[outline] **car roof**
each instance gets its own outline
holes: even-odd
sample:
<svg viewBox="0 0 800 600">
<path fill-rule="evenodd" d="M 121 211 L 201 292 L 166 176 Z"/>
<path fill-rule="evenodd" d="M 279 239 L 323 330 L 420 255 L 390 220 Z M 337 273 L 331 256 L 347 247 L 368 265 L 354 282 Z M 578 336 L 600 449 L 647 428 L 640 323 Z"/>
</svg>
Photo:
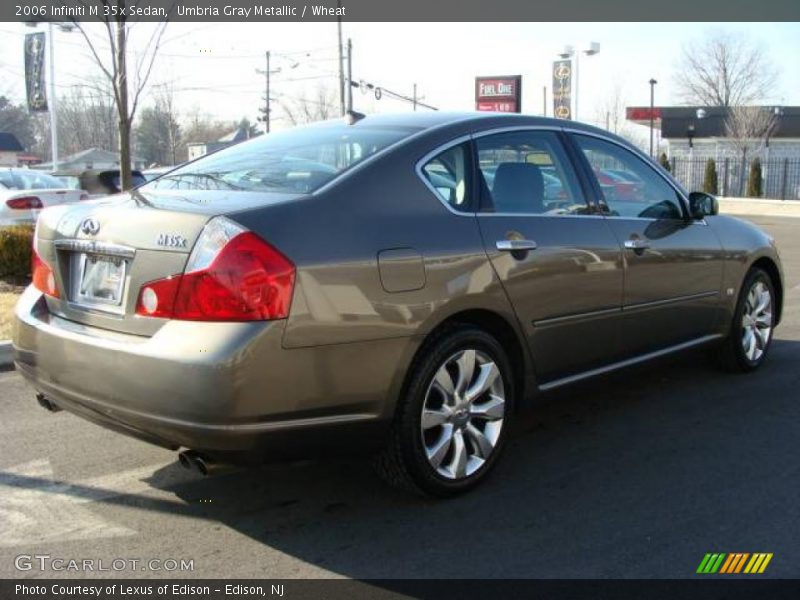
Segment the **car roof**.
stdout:
<svg viewBox="0 0 800 600">
<path fill-rule="evenodd" d="M 511 127 L 517 126 L 546 127 L 566 127 L 582 131 L 597 132 L 610 137 L 617 137 L 605 130 L 579 122 L 524 114 L 495 112 L 468 112 L 432 111 L 428 110 L 402 113 L 388 113 L 367 115 L 357 121 L 353 126 L 382 127 L 395 127 L 421 129 L 428 129 L 448 125 L 462 124 L 479 125 L 485 124 L 494 127 L 506 126 Z"/>
</svg>

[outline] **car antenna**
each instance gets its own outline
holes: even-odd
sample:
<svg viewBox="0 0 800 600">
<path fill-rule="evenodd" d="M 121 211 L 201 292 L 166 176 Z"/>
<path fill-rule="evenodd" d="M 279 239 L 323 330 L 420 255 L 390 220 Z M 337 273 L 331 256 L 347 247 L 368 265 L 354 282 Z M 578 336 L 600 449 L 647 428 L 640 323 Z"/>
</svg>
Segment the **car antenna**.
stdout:
<svg viewBox="0 0 800 600">
<path fill-rule="evenodd" d="M 349 125 L 353 125 L 367 116 L 362 113 L 352 110 L 348 110 L 345 114 L 345 122 Z"/>
</svg>

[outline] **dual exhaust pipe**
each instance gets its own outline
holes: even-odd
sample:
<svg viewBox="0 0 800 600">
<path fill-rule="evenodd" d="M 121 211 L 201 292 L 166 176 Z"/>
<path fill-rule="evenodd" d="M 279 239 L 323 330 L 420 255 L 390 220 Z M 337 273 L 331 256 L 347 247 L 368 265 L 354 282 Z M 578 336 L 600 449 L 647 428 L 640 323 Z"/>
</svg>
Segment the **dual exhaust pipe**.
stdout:
<svg viewBox="0 0 800 600">
<path fill-rule="evenodd" d="M 227 470 L 228 466 L 214 461 L 194 450 L 183 450 L 178 453 L 178 459 L 181 466 L 186 469 L 198 473 L 203 476 L 208 476 L 223 471 Z"/>
<path fill-rule="evenodd" d="M 207 457 L 194 450 L 183 450 L 178 453 L 178 459 L 181 466 L 188 470 L 196 472 L 204 476 L 210 475 L 226 469 L 227 465 L 220 464 L 211 460 Z M 37 403 L 46 410 L 53 413 L 62 411 L 63 409 L 51 401 L 42 394 L 37 392 L 36 397 Z"/>
</svg>

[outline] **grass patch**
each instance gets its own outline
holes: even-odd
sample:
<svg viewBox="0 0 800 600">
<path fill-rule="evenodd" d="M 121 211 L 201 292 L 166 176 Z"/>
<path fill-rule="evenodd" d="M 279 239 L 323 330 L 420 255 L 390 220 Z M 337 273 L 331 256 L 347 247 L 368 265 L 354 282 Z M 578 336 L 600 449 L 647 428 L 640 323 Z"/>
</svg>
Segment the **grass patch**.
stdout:
<svg viewBox="0 0 800 600">
<path fill-rule="evenodd" d="M 0 340 L 8 340 L 11 336 L 13 311 L 21 292 L 5 292 L 0 292 Z"/>
</svg>

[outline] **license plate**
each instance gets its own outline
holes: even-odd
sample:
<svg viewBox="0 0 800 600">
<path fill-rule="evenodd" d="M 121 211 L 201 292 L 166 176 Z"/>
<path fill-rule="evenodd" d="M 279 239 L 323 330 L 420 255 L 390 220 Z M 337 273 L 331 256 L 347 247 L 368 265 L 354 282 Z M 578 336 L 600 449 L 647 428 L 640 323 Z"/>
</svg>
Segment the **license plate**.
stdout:
<svg viewBox="0 0 800 600">
<path fill-rule="evenodd" d="M 81 254 L 79 259 L 80 263 L 80 277 L 76 300 L 81 303 L 115 306 L 120 306 L 122 302 L 127 263 L 123 258 L 85 254 Z"/>
</svg>

